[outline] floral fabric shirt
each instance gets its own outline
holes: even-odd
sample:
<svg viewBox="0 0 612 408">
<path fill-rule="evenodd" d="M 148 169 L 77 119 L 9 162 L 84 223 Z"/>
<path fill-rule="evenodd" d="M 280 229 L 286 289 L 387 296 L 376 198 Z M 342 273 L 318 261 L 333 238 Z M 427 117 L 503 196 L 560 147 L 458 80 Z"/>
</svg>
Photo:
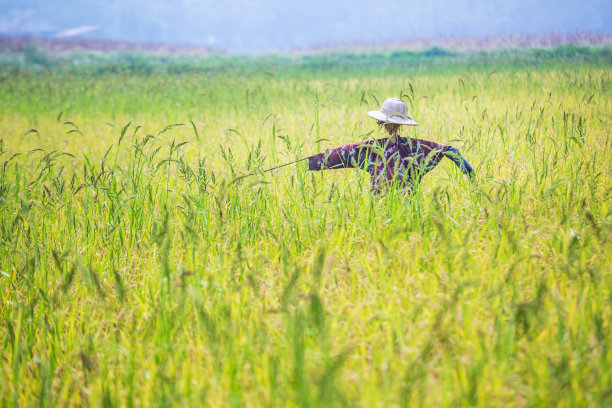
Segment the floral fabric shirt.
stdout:
<svg viewBox="0 0 612 408">
<path fill-rule="evenodd" d="M 359 168 L 370 173 L 371 177 L 371 191 L 377 193 L 382 191 L 384 187 L 394 184 L 411 191 L 414 185 L 419 182 L 422 176 L 433 169 L 440 161 L 445 156 L 449 157 L 464 173 L 471 174 L 472 169 L 468 162 L 462 158 L 457 149 L 450 146 L 424 140 L 398 137 L 398 141 L 394 142 L 389 138 L 385 138 L 343 145 L 309 157 L 309 170 L 317 171 L 326 169 L 349 168 Z"/>
</svg>

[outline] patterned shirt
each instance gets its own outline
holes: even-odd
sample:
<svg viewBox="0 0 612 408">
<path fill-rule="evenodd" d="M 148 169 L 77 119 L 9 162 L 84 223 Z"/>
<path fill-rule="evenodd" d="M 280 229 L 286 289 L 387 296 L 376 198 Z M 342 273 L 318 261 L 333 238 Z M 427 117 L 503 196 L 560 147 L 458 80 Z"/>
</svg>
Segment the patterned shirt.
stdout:
<svg viewBox="0 0 612 408">
<path fill-rule="evenodd" d="M 330 149 L 325 152 L 308 157 L 309 169 L 315 171 L 327 169 L 348 168 L 359 168 L 369 172 L 371 177 L 371 192 L 380 193 L 385 186 L 394 185 L 411 190 L 414 185 L 419 182 L 422 176 L 433 169 L 444 156 L 450 158 L 464 173 L 472 175 L 472 168 L 466 160 L 460 155 L 458 150 L 450 146 L 424 140 L 398 137 L 396 142 L 389 138 L 385 138 L 350 144 Z"/>
</svg>

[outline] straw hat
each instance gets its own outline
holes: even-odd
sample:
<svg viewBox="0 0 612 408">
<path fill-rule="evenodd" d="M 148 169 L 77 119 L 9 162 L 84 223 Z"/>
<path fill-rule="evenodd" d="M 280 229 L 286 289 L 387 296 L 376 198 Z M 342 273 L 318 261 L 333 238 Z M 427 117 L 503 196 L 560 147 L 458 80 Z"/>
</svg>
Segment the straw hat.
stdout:
<svg viewBox="0 0 612 408">
<path fill-rule="evenodd" d="M 379 121 L 401 125 L 415 126 L 419 124 L 408 116 L 408 109 L 406 103 L 398 97 L 393 97 L 384 101 L 380 110 L 378 111 L 369 111 L 367 115 Z"/>
</svg>

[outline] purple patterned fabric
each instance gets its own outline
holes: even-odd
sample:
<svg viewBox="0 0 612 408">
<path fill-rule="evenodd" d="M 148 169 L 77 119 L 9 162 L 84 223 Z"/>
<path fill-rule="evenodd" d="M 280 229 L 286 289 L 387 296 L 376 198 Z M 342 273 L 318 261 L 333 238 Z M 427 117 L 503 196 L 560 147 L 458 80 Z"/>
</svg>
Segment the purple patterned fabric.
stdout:
<svg viewBox="0 0 612 408">
<path fill-rule="evenodd" d="M 371 191 L 377 193 L 382 191 L 386 186 L 394 185 L 411 190 L 414 184 L 418 183 L 423 175 L 433 169 L 440 161 L 450 146 L 428 141 L 417 139 L 398 137 L 398 141 L 394 142 L 389 138 L 385 138 L 350 144 L 330 149 L 325 152 L 308 157 L 309 169 L 315 171 L 327 169 L 346 168 L 359 168 L 369 172 L 371 176 Z"/>
</svg>

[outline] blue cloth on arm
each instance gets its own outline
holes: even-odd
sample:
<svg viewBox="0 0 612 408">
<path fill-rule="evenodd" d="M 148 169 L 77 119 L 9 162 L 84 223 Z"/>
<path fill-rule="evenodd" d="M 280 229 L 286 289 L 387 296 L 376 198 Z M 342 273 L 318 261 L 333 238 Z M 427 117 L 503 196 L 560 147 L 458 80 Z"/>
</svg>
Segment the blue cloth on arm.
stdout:
<svg viewBox="0 0 612 408">
<path fill-rule="evenodd" d="M 450 146 L 444 152 L 445 156 L 455 163 L 456 166 L 460 168 L 461 171 L 465 174 L 472 175 L 473 171 L 472 167 L 466 159 L 462 157 L 458 149 Z"/>
</svg>

